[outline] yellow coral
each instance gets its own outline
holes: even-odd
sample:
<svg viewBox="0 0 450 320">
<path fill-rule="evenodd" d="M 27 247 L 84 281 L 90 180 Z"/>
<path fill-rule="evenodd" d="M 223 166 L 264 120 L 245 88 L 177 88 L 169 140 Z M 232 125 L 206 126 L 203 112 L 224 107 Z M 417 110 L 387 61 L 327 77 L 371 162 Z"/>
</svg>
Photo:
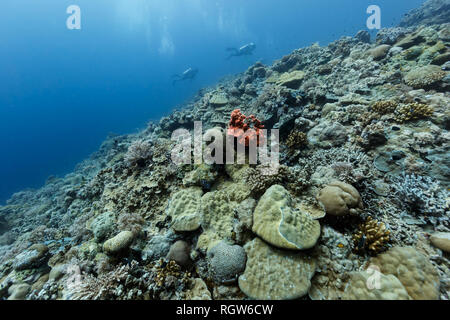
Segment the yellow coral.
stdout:
<svg viewBox="0 0 450 320">
<path fill-rule="evenodd" d="M 386 100 L 388 101 L 378 101 L 373 104 L 371 108 L 372 108 L 372 110 L 380 114 L 386 114 L 394 112 L 397 106 L 397 104 L 396 102 L 391 100 Z"/>
<path fill-rule="evenodd" d="M 406 104 L 397 108 L 395 112 L 395 117 L 397 121 L 402 123 L 407 121 L 420 119 L 423 118 L 428 117 L 432 115 L 434 111 L 433 107 L 429 106 L 429 105 L 416 102 L 412 103 Z"/>
<path fill-rule="evenodd" d="M 373 253 L 380 252 L 385 246 L 389 242 L 390 236 L 390 231 L 386 229 L 385 223 L 378 223 L 378 221 L 373 219 L 369 216 L 366 221 L 359 226 L 359 230 L 353 235 L 353 239 L 355 247 L 358 251 L 361 250 L 366 249 Z"/>
</svg>

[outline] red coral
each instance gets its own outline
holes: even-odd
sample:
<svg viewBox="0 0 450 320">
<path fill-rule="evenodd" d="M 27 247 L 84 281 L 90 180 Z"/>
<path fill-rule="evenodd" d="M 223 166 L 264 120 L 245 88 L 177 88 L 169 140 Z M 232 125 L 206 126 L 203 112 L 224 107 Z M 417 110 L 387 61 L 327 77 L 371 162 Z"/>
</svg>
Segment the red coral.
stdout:
<svg viewBox="0 0 450 320">
<path fill-rule="evenodd" d="M 246 116 L 242 114 L 240 109 L 235 109 L 237 110 L 232 111 L 228 129 L 228 135 L 232 135 L 238 139 L 238 143 L 242 144 L 249 145 L 250 141 L 256 140 L 257 146 L 263 143 L 264 137 L 262 130 L 264 126 L 254 115 Z M 252 127 L 250 126 L 252 123 Z M 246 133 L 246 135 L 243 134 Z"/>
</svg>

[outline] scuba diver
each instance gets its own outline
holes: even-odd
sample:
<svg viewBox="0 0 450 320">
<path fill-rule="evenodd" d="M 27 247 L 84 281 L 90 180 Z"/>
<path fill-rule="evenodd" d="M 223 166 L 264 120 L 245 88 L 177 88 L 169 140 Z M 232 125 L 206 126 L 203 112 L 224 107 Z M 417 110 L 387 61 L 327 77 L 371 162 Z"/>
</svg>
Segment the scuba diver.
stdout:
<svg viewBox="0 0 450 320">
<path fill-rule="evenodd" d="M 247 55 L 252 55 L 256 47 L 256 46 L 253 42 L 243 46 L 238 49 L 234 48 L 228 48 L 227 51 L 233 51 L 227 59 L 228 60 L 232 57 L 237 56 L 235 57 Z"/>
<path fill-rule="evenodd" d="M 194 68 L 189 68 L 180 75 L 177 74 L 172 77 L 177 79 L 174 79 L 172 85 L 176 85 L 174 84 L 179 81 L 183 81 L 188 79 L 193 80 L 198 72 L 198 69 Z"/>
</svg>

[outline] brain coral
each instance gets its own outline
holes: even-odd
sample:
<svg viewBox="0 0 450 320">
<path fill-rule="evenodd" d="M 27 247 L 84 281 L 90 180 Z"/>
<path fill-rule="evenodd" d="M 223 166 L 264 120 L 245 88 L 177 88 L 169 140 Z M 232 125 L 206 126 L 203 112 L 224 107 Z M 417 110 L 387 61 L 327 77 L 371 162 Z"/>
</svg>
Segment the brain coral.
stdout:
<svg viewBox="0 0 450 320">
<path fill-rule="evenodd" d="M 367 271 L 361 271 L 359 272 L 354 272 L 350 273 L 350 278 L 342 298 L 345 300 L 410 300 L 408 293 L 400 281 L 394 275 L 385 275 L 376 271 L 377 274 L 370 273 Z M 369 288 L 368 284 L 372 283 L 371 278 L 375 281 L 378 281 L 379 287 Z"/>
<path fill-rule="evenodd" d="M 168 206 L 167 213 L 172 219 L 172 228 L 176 231 L 192 231 L 197 229 L 200 227 L 201 217 L 201 198 L 203 191 L 197 187 L 193 187 L 184 189 L 177 192 L 173 195 Z"/>
<path fill-rule="evenodd" d="M 318 194 L 317 199 L 325 208 L 327 214 L 338 216 L 342 216 L 348 214 L 352 208 L 362 208 L 362 201 L 359 193 L 354 187 L 349 184 L 342 182 L 338 181 L 334 181 L 328 185 L 323 188 Z"/>
<path fill-rule="evenodd" d="M 208 251 L 208 257 L 211 275 L 214 280 L 218 283 L 226 283 L 236 281 L 238 275 L 245 270 L 246 256 L 245 250 L 241 246 L 228 244 L 224 241 L 221 241 Z"/>
<path fill-rule="evenodd" d="M 404 78 L 406 84 L 412 87 L 417 89 L 421 88 L 425 88 L 433 85 L 440 81 L 446 76 L 446 72 L 442 70 L 439 66 L 433 65 L 429 65 L 417 68 L 410 71 Z"/>
<path fill-rule="evenodd" d="M 416 300 L 435 300 L 439 298 L 439 289 L 440 283 L 439 276 L 436 269 L 426 257 L 415 249 L 411 247 L 393 247 L 390 250 L 371 259 L 371 264 L 378 266 L 383 274 L 391 274 L 397 277 L 406 289 L 410 297 Z"/>
<path fill-rule="evenodd" d="M 254 223 L 252 230 L 262 238 L 277 247 L 291 249 L 307 249 L 313 247 L 317 241 L 320 235 L 320 224 L 309 215 L 298 211 L 294 211 L 291 207 L 291 197 L 288 191 L 280 185 L 272 185 L 264 194 L 259 201 L 254 211 L 253 218 Z"/>
<path fill-rule="evenodd" d="M 247 253 L 247 262 L 244 274 L 239 277 L 239 287 L 249 297 L 255 299 L 274 300 L 295 299 L 304 296 L 308 291 L 311 284 L 310 281 L 315 272 L 316 264 L 314 260 L 302 253 L 298 253 L 276 249 L 271 247 L 259 238 L 256 238 L 244 246 Z"/>
</svg>

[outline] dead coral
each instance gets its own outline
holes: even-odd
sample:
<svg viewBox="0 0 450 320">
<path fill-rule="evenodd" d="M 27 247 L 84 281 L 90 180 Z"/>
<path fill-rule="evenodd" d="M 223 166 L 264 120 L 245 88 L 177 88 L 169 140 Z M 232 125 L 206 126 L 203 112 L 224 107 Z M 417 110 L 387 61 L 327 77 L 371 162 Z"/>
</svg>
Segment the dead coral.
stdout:
<svg viewBox="0 0 450 320">
<path fill-rule="evenodd" d="M 359 225 L 359 229 L 353 236 L 354 245 L 356 251 L 361 252 L 367 250 L 371 253 L 377 253 L 382 251 L 386 246 L 390 239 L 390 231 L 386 229 L 385 223 L 378 223 L 378 221 L 373 219 L 369 216 L 364 223 Z"/>
</svg>

